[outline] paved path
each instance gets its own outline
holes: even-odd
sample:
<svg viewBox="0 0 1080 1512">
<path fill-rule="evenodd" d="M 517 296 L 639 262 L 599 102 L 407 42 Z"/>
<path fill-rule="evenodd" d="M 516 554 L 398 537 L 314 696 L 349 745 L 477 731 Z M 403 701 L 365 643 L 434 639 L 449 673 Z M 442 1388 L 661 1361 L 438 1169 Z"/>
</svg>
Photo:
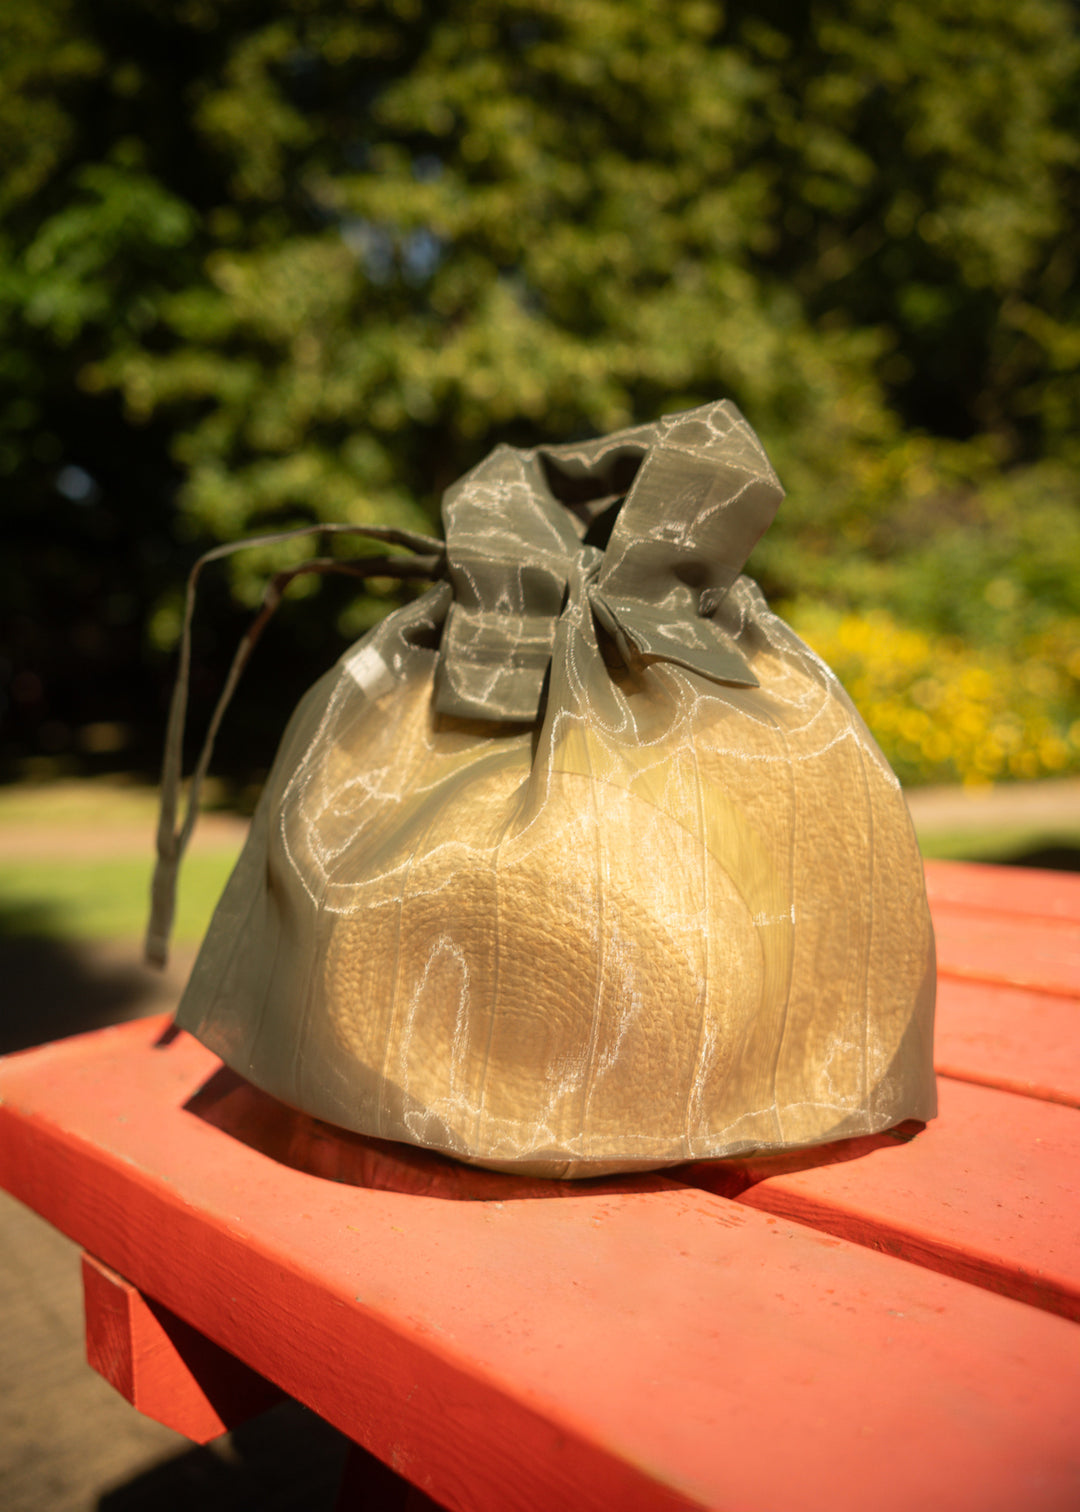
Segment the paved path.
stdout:
<svg viewBox="0 0 1080 1512">
<path fill-rule="evenodd" d="M 1062 778 L 1033 783 L 1005 784 L 967 789 L 957 786 L 927 787 L 906 790 L 905 795 L 917 829 L 922 833 L 981 831 L 995 828 L 1080 830 L 1080 778 Z M 78 821 L 68 824 L 0 823 L 0 861 L 8 857 L 26 859 L 151 855 L 153 830 L 150 821 L 139 823 L 126 819 L 118 823 L 94 824 Z M 211 813 L 200 816 L 192 844 L 192 851 L 239 847 L 247 831 L 247 820 L 229 814 Z"/>
<path fill-rule="evenodd" d="M 0 861 L 9 857 L 26 860 L 55 858 L 72 860 L 85 858 L 140 857 L 150 861 L 153 855 L 153 832 L 148 824 L 125 823 L 52 825 L 14 824 L 0 825 Z M 217 850 L 240 846 L 247 832 L 248 821 L 233 815 L 211 814 L 200 818 L 191 846 L 191 852 Z"/>
<path fill-rule="evenodd" d="M 920 833 L 980 831 L 997 828 L 1080 830 L 1080 778 L 1066 778 L 1026 784 L 1006 784 L 986 788 L 934 787 L 909 790 L 906 794 L 909 809 Z"/>
</svg>

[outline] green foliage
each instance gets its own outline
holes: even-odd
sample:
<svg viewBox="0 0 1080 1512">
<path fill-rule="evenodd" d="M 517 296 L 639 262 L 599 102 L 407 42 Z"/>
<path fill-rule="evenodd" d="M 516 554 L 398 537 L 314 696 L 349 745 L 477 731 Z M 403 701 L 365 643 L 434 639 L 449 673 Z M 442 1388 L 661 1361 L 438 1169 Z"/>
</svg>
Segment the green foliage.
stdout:
<svg viewBox="0 0 1080 1512">
<path fill-rule="evenodd" d="M 17 525 L 69 602 L 107 595 L 112 568 L 93 532 L 156 545 L 123 559 L 138 584 L 132 618 L 145 657 L 175 634 L 176 608 L 162 593 L 197 548 L 262 527 L 325 519 L 426 524 L 445 485 L 499 441 L 565 440 L 729 394 L 758 428 L 790 491 L 783 513 L 750 565 L 771 595 L 836 616 L 877 614 L 1015 672 L 1040 636 L 1071 653 L 1080 616 L 1075 468 L 1080 404 L 1079 160 L 1080 40 L 1069 0 L 822 1 L 810 7 L 637 0 L 277 0 L 267 7 L 234 0 L 8 0 L 0 13 L 0 149 L 8 166 L 0 197 L 0 372 L 12 397 L 0 403 L 0 474 L 8 475 Z M 328 589 L 302 609 L 353 634 L 385 603 Z M 102 496 L 73 511 L 56 500 L 52 482 L 65 464 L 83 468 Z M 66 568 L 41 548 L 37 521 L 59 508 L 74 547 Z M 233 599 L 253 603 L 268 557 L 236 562 Z M 28 618 L 43 618 L 10 568 L 0 587 Z M 1080 718 L 1074 687 L 1053 720 Z M 94 560 L 97 585 L 75 592 Z"/>
</svg>

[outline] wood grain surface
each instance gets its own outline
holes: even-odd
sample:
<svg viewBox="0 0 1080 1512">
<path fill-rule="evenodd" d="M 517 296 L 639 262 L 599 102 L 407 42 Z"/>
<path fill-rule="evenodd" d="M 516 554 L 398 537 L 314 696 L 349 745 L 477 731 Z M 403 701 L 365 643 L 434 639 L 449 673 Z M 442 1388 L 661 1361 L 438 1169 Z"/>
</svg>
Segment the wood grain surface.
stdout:
<svg viewBox="0 0 1080 1512">
<path fill-rule="evenodd" d="M 694 1166 L 690 1177 L 701 1186 L 766 1211 L 903 1258 L 1080 1321 L 1080 1124 L 1073 1110 L 1051 1103 L 943 1078 L 939 1082 L 940 1116 L 923 1129 L 894 1131 L 871 1140 L 853 1140 L 792 1156 Z"/>
<path fill-rule="evenodd" d="M 1080 876 L 1058 871 L 1042 871 L 1026 868 L 933 860 L 924 862 L 928 896 L 936 923 L 944 909 L 955 907 L 966 911 L 993 912 L 1017 919 L 1051 919 L 1075 923 L 1080 922 Z"/>
<path fill-rule="evenodd" d="M 150 1019 L 7 1061 L 0 1073 L 0 1180 L 140 1288 L 300 1399 L 450 1508 L 829 1506 L 903 1508 L 933 1492 L 940 1505 L 1065 1507 L 1080 1491 L 1080 1450 L 1075 1433 L 1080 1364 L 1073 1324 L 1033 1307 L 751 1207 L 660 1178 L 591 1184 L 572 1199 L 473 1202 L 348 1186 L 288 1168 L 213 1126 L 186 1107 L 218 1065 L 200 1045 Z M 783 1455 L 774 1450 L 777 1423 L 783 1423 Z"/>
<path fill-rule="evenodd" d="M 1080 1001 L 1078 997 L 944 977 L 939 978 L 935 1035 L 935 1063 L 939 1074 L 1074 1107 L 1080 1107 Z"/>
</svg>

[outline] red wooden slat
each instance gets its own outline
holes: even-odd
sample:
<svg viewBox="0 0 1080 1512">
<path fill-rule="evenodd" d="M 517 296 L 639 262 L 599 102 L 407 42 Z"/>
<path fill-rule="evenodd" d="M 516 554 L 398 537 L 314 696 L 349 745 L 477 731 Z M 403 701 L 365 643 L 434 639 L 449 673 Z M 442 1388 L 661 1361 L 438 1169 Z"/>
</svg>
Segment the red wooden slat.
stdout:
<svg viewBox="0 0 1080 1512">
<path fill-rule="evenodd" d="M 1072 1109 L 967 1083 L 939 1080 L 940 1116 L 911 1138 L 885 1135 L 787 1156 L 692 1167 L 693 1179 L 708 1190 L 732 1196 L 755 1207 L 904 1258 L 1073 1319 L 1080 1319 L 1080 1121 Z"/>
<path fill-rule="evenodd" d="M 939 975 L 1010 985 L 1075 997 L 1080 995 L 1080 924 L 1013 918 L 1007 916 L 939 906 L 933 912 Z"/>
<path fill-rule="evenodd" d="M 924 1507 L 1064 1509 L 1080 1498 L 1080 1354 L 1074 1325 L 1008 1299 L 662 1178 L 578 1187 L 572 1197 L 468 1202 L 345 1186 L 280 1164 L 184 1108 L 216 1063 L 186 1035 L 154 1050 L 155 1025 L 143 1021 L 13 1058 L 0 1067 L 0 1182 L 147 1292 L 329 1419 L 448 1506 L 486 1512 L 547 1508 L 798 1508 L 803 1512 Z"/>
<path fill-rule="evenodd" d="M 1006 986 L 941 977 L 938 986 L 935 1038 L 935 1063 L 939 1074 L 1080 1108 L 1080 1000 Z"/>
<path fill-rule="evenodd" d="M 84 1255 L 82 1261 L 88 1362 L 143 1414 L 199 1443 L 207 1443 L 282 1399 L 281 1392 L 167 1310 L 143 1297 L 130 1283 L 90 1255 Z"/>
<path fill-rule="evenodd" d="M 1014 917 L 1053 919 L 1080 923 L 1080 875 L 1063 872 L 982 864 L 941 861 L 925 861 L 925 870 L 928 895 L 932 910 L 950 906 L 1009 914 Z"/>
</svg>

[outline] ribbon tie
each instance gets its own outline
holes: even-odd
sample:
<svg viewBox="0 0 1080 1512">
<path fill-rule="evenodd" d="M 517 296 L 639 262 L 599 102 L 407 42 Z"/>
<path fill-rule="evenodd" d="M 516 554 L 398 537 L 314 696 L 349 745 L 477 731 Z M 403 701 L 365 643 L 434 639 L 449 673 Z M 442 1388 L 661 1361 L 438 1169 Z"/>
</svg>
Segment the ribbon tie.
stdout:
<svg viewBox="0 0 1080 1512">
<path fill-rule="evenodd" d="M 757 437 L 734 405 L 721 402 L 579 445 L 520 450 L 501 445 L 443 495 L 448 575 L 453 591 L 441 642 L 435 685 L 437 712 L 472 719 L 532 722 L 537 716 L 559 618 L 564 610 L 575 565 L 588 567 L 587 599 L 597 620 L 624 656 L 665 660 L 719 682 L 755 687 L 757 680 L 730 638 L 713 617 L 784 495 Z"/>
</svg>

